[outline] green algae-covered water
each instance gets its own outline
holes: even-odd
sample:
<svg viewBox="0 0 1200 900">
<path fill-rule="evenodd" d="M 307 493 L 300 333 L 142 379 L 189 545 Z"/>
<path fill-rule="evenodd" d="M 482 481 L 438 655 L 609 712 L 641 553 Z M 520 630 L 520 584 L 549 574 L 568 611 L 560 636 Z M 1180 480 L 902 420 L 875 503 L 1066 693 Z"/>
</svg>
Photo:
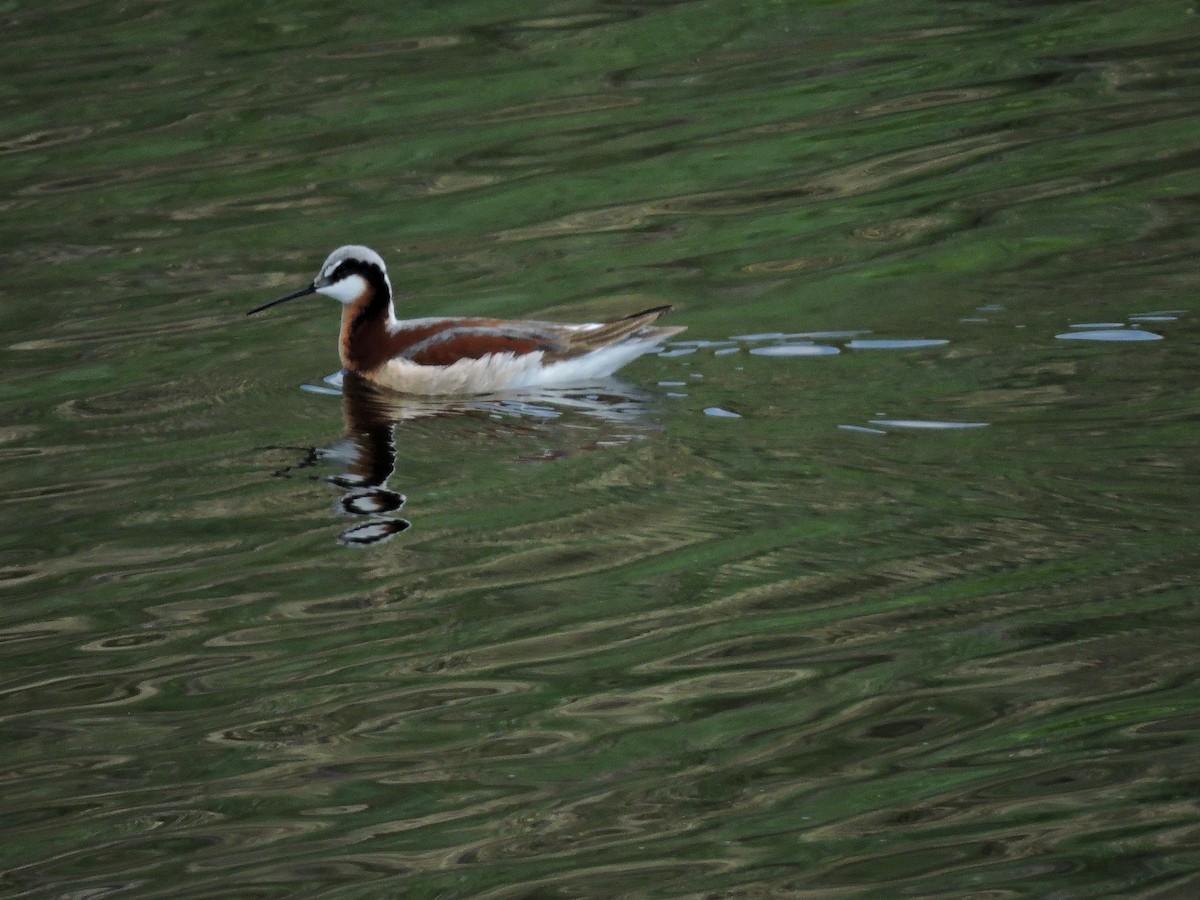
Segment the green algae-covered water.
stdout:
<svg viewBox="0 0 1200 900">
<path fill-rule="evenodd" d="M 1001 897 L 1192 896 L 1200 884 L 1197 528 L 1200 34 L 1193 2 L 593 2 L 363 6 L 141 2 L 6 4 L 0 88 L 0 360 L 0 894 L 13 897 Z M 318 297 L 246 320 L 244 311 L 308 281 L 331 248 L 365 242 L 386 257 L 403 312 L 592 320 L 666 302 L 687 333 L 610 381 L 567 391 L 437 402 L 379 394 L 336 373 L 337 306 Z"/>
</svg>

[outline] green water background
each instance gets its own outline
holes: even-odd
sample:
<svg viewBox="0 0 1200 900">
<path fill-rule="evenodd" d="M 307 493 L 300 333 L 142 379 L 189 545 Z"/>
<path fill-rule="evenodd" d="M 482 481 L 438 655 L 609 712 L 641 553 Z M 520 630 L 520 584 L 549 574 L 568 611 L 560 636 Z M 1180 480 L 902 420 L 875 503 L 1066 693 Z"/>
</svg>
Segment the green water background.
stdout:
<svg viewBox="0 0 1200 900">
<path fill-rule="evenodd" d="M 465 3 L 380 9 L 294 3 L 6 3 L 0 126 L 1 507 L 0 566 L 0 891 L 9 896 L 1188 896 L 1197 884 L 1197 387 L 1196 277 L 1200 59 L 1195 3 L 1027 2 Z M 378 249 L 410 315 L 465 314 L 591 319 L 667 302 L 695 352 L 643 359 L 621 374 L 644 392 L 624 419 L 535 402 L 400 420 L 391 488 L 407 495 L 408 530 L 373 547 L 345 547 L 338 459 L 308 461 L 354 427 L 338 398 L 298 389 L 336 370 L 336 308 L 316 299 L 246 320 L 244 310 L 306 282 L 331 248 L 350 241 Z M 1059 340 L 1074 325 L 1105 322 L 1162 336 L 1136 343 Z M 852 338 L 947 340 L 916 350 L 852 350 Z M 807 341 L 841 350 L 819 358 L 752 353 Z M 967 430 L 897 428 L 881 419 L 988 424 Z"/>
</svg>

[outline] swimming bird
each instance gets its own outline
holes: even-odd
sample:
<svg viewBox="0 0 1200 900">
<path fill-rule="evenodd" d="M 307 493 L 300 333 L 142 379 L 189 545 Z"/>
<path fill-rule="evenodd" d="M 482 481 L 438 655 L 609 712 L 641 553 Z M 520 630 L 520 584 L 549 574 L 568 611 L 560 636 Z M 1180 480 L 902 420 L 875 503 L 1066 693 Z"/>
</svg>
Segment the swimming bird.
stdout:
<svg viewBox="0 0 1200 900">
<path fill-rule="evenodd" d="M 250 310 L 247 316 L 314 292 L 335 298 L 343 304 L 339 348 L 343 368 L 389 389 L 414 394 L 479 394 L 519 388 L 538 388 L 575 384 L 606 376 L 638 357 L 653 350 L 685 328 L 652 325 L 670 306 L 659 306 L 603 323 L 570 324 L 545 321 L 434 317 L 401 320 L 396 318 L 391 285 L 383 258 L 369 247 L 348 244 L 330 254 L 309 286 Z"/>
</svg>

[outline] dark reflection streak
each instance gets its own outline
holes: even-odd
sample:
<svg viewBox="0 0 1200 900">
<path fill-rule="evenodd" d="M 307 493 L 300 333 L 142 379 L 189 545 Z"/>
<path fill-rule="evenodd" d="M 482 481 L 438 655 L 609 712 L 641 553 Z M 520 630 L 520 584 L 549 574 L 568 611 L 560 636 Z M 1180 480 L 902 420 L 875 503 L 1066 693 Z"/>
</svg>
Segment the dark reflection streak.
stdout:
<svg viewBox="0 0 1200 900">
<path fill-rule="evenodd" d="M 272 473 L 272 477 L 291 478 L 294 471 L 310 468 L 316 465 L 320 459 L 320 451 L 314 447 L 304 447 L 285 445 L 264 445 L 255 449 L 259 451 L 268 450 L 295 451 L 303 453 L 303 457 L 299 462 L 277 469 Z M 309 480 L 318 480 L 318 476 L 312 475 Z"/>
</svg>

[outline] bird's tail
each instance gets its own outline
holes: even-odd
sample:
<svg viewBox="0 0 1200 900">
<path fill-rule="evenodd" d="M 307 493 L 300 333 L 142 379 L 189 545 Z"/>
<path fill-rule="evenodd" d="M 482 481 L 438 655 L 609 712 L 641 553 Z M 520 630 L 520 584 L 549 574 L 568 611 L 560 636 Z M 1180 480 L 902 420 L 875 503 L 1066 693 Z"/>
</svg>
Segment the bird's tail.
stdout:
<svg viewBox="0 0 1200 900">
<path fill-rule="evenodd" d="M 656 320 L 672 308 L 668 304 L 641 311 L 581 332 L 572 336 L 573 349 L 585 352 L 629 340 L 650 341 L 658 343 L 685 330 L 687 326 L 652 326 Z"/>
</svg>

